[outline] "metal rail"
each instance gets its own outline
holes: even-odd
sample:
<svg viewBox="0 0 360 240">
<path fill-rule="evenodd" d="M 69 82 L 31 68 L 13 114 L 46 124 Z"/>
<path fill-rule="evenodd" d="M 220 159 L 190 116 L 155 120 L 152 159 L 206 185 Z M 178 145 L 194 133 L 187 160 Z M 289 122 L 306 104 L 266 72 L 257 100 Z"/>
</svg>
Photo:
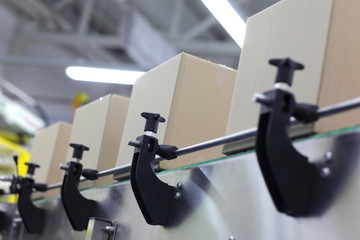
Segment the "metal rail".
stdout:
<svg viewBox="0 0 360 240">
<path fill-rule="evenodd" d="M 191 153 L 213 147 L 228 143 L 237 141 L 251 137 L 256 135 L 257 131 L 257 128 L 252 128 L 247 130 L 242 131 L 222 137 L 214 139 L 204 142 L 190 146 L 177 150 L 177 156 L 179 156 Z M 319 118 L 325 117 L 360 107 L 360 97 L 356 98 L 323 108 L 321 108 L 317 111 Z M 113 174 L 118 174 L 122 173 L 129 172 L 132 164 L 127 164 L 120 166 L 102 171 L 98 173 L 98 177 L 101 177 Z M 61 183 L 56 184 L 48 185 L 48 189 L 52 189 L 56 188 L 61 187 Z M 289 124 L 294 125 L 300 124 L 300 122 L 296 120 L 292 120 Z M 166 159 L 162 158 L 156 158 L 155 161 L 158 162 Z M 87 179 L 82 178 L 81 181 L 85 181 Z"/>
</svg>

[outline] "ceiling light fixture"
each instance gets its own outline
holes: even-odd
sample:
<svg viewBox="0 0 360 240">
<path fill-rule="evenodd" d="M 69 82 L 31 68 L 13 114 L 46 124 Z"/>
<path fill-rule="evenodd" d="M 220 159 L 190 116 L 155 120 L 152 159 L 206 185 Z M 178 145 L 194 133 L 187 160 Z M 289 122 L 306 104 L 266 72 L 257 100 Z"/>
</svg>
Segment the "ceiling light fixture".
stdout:
<svg viewBox="0 0 360 240">
<path fill-rule="evenodd" d="M 245 36 L 246 28 L 246 24 L 241 18 L 231 5 L 227 0 L 202 0 L 203 3 L 209 10 L 224 28 L 238 45 L 242 48 Z"/>
<path fill-rule="evenodd" d="M 73 80 L 84 81 L 94 82 L 109 83 L 118 84 L 133 85 L 138 78 L 142 76 L 145 72 L 136 71 L 122 70 L 112 69 L 96 68 L 88 67 L 72 66 L 68 66 L 65 71 L 67 76 Z"/>
</svg>

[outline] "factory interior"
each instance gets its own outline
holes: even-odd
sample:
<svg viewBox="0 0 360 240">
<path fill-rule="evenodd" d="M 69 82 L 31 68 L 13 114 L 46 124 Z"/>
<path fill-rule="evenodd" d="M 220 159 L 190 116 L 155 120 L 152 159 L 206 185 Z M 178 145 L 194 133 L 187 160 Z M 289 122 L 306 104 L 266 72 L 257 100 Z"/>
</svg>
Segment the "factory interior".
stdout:
<svg viewBox="0 0 360 240">
<path fill-rule="evenodd" d="M 360 237 L 360 212 L 356 207 L 360 199 L 360 62 L 359 1 L 352 0 L 62 0 L 2 0 L 0 4 L 0 240 L 181 240 L 185 239 L 218 240 L 354 240 Z"/>
</svg>

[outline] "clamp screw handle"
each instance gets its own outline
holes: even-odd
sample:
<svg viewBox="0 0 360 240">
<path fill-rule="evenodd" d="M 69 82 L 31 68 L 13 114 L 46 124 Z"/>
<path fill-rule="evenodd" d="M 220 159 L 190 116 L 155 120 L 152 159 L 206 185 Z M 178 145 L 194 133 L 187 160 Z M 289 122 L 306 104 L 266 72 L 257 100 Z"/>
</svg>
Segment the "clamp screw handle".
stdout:
<svg viewBox="0 0 360 240">
<path fill-rule="evenodd" d="M 15 165 L 16 174 L 19 175 L 18 164 L 18 155 L 13 155 L 13 158 Z"/>
<path fill-rule="evenodd" d="M 160 114 L 156 113 L 143 112 L 142 114 L 141 112 L 141 116 L 145 118 L 146 119 L 146 123 L 145 126 L 144 131 L 150 131 L 154 133 L 157 133 L 158 127 L 159 122 L 165 122 L 165 118 L 161 117 Z"/>
<path fill-rule="evenodd" d="M 34 163 L 30 163 L 28 162 L 24 164 L 28 166 L 27 173 L 27 174 L 32 175 L 34 175 L 35 171 L 36 168 L 40 168 L 40 165 Z"/>
<path fill-rule="evenodd" d="M 47 185 L 46 184 L 36 183 L 34 185 L 34 189 L 36 189 L 38 191 L 43 192 L 47 191 Z"/>
<path fill-rule="evenodd" d="M 282 59 L 271 59 L 269 62 L 270 64 L 278 67 L 278 70 L 275 83 L 285 83 L 291 86 L 292 84 L 293 75 L 295 70 L 300 70 L 304 69 L 304 65 L 300 63 L 294 61 L 289 58 L 286 58 Z"/>
<path fill-rule="evenodd" d="M 13 159 L 14 161 L 16 166 L 18 166 L 18 155 L 13 155 Z"/>
<path fill-rule="evenodd" d="M 90 148 L 81 144 L 70 143 L 69 145 L 74 149 L 72 157 L 80 160 L 81 158 L 82 160 L 83 153 L 84 151 L 88 151 L 89 149 Z"/>
</svg>

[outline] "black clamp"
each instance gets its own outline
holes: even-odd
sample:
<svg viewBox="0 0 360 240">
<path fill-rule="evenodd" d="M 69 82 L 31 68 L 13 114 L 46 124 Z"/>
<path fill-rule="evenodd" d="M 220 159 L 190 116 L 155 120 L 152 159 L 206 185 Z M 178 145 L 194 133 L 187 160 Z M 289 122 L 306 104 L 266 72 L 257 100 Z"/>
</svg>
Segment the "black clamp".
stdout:
<svg viewBox="0 0 360 240">
<path fill-rule="evenodd" d="M 82 176 L 89 180 L 95 180 L 99 177 L 97 175 L 98 171 L 90 169 L 83 169 L 83 165 L 79 162 L 82 158 L 84 151 L 88 151 L 90 149 L 84 145 L 71 143 L 70 146 L 74 148 L 72 157 L 76 159 L 76 161 L 71 161 L 66 164 L 66 166 L 60 166 L 61 169 L 65 170 L 65 174 L 63 179 L 63 183 L 61 187 L 61 198 L 65 211 L 72 226 L 74 230 L 79 231 L 86 230 L 91 217 L 96 217 L 95 214 L 97 206 L 97 202 L 93 200 L 89 200 L 82 196 L 78 189 L 80 181 L 80 177 Z"/>
<path fill-rule="evenodd" d="M 45 222 L 45 210 L 38 207 L 34 205 L 32 201 L 31 196 L 34 190 L 43 192 L 47 190 L 47 184 L 36 184 L 32 177 L 34 173 L 36 168 L 40 167 L 39 165 L 32 163 L 24 163 L 28 166 L 27 175 L 26 177 L 14 176 L 10 188 L 10 193 L 19 193 L 18 205 L 18 209 L 21 217 L 26 229 L 30 233 L 41 233 Z M 16 157 L 14 157 L 16 163 L 17 161 Z"/>
<path fill-rule="evenodd" d="M 310 163 L 307 157 L 298 152 L 293 146 L 288 134 L 288 129 L 290 125 L 290 118 L 294 117 L 299 121 L 305 123 L 310 123 L 318 120 L 317 110 L 317 106 L 308 104 L 302 104 L 296 103 L 294 96 L 289 90 L 295 70 L 304 69 L 303 65 L 286 58 L 284 59 L 270 60 L 270 64 L 277 66 L 278 70 L 274 89 L 266 92 L 263 95 L 257 94 L 254 99 L 262 105 L 259 120 L 256 141 L 256 151 L 260 167 L 270 193 L 278 211 L 285 213 L 292 216 L 308 216 L 320 214 L 324 211 L 332 199 L 336 189 L 337 179 L 341 174 L 337 169 L 333 168 L 334 164 L 325 161 L 317 163 Z"/>
<path fill-rule="evenodd" d="M 158 145 L 158 139 L 152 136 L 157 132 L 159 122 L 165 122 L 165 119 L 158 114 L 144 112 L 140 115 L 146 119 L 145 129 L 145 134 L 138 137 L 134 142 L 133 140 L 129 141 L 129 145 L 135 147 L 130 174 L 131 185 L 136 199 L 142 213 L 147 223 L 151 225 L 161 225 L 165 226 L 169 225 L 175 208 L 175 203 L 181 196 L 179 187 L 176 188 L 161 181 L 156 175 L 154 171 L 154 163 L 156 155 L 158 155 L 168 160 L 176 158 L 177 147 L 169 145 Z"/>
</svg>

